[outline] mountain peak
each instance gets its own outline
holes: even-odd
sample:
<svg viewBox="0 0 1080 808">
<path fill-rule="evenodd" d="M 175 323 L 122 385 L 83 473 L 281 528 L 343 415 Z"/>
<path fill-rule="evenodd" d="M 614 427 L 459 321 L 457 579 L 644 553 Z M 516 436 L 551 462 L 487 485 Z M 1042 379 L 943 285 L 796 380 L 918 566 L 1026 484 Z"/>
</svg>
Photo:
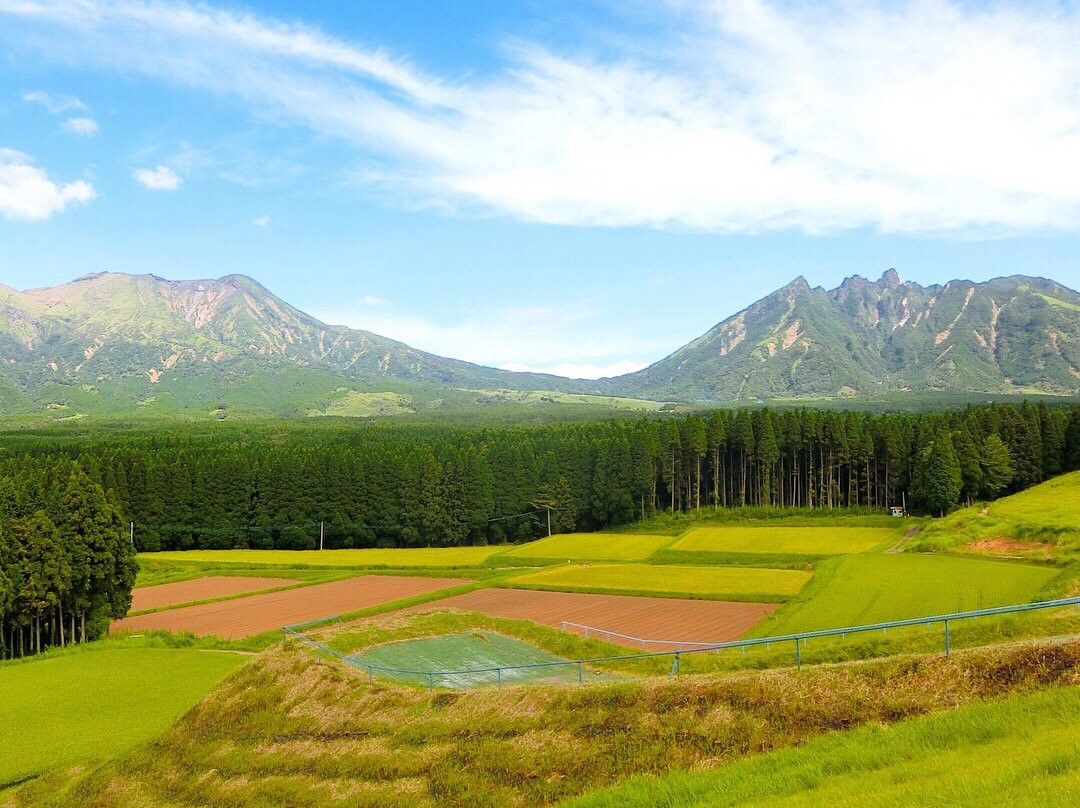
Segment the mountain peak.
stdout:
<svg viewBox="0 0 1080 808">
<path fill-rule="evenodd" d="M 882 275 L 879 283 L 890 289 L 897 288 L 902 284 L 902 280 L 897 270 L 893 268 L 888 268 Z"/>
</svg>

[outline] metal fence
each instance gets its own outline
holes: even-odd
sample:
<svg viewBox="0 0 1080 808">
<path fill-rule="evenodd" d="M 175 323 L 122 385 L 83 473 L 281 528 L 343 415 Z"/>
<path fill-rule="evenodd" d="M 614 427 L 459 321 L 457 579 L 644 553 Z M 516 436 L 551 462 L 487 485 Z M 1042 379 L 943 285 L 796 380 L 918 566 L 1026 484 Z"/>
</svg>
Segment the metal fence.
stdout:
<svg viewBox="0 0 1080 808">
<path fill-rule="evenodd" d="M 664 644 L 678 649 L 596 657 L 584 659 L 449 670 L 412 670 L 375 665 L 357 657 L 339 652 L 305 634 L 301 630 L 342 620 L 334 617 L 308 623 L 283 627 L 285 638 L 297 640 L 315 649 L 319 660 L 324 655 L 367 673 L 370 681 L 377 677 L 429 688 L 466 689 L 479 686 L 531 682 L 575 682 L 612 681 L 612 676 L 603 670 L 621 664 L 643 660 L 671 659 L 668 676 L 679 675 L 684 657 L 733 649 L 746 649 L 792 644 L 794 666 L 801 668 L 805 646 L 808 640 L 830 637 L 844 637 L 905 627 L 942 625 L 943 650 L 947 656 L 952 651 L 952 624 L 974 619 L 1017 614 L 1080 605 L 1080 596 L 1055 600 L 982 609 L 934 616 L 715 643 L 702 643 L 644 639 L 566 621 L 562 627 L 587 632 L 585 636 L 606 636 L 643 645 Z"/>
</svg>

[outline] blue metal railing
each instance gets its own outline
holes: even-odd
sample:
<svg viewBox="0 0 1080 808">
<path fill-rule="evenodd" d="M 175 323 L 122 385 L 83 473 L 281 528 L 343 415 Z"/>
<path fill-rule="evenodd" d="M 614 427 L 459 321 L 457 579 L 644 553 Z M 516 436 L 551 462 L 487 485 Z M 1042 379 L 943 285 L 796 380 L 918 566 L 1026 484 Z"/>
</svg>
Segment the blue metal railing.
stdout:
<svg viewBox="0 0 1080 808">
<path fill-rule="evenodd" d="M 1080 605 L 1080 596 L 1055 600 L 988 608 L 977 610 L 870 624 L 730 641 L 671 651 L 658 651 L 570 660 L 451 670 L 424 671 L 375 665 L 332 649 L 297 630 L 319 624 L 341 620 L 338 616 L 308 623 L 283 627 L 284 637 L 297 639 L 316 649 L 320 661 L 323 653 L 346 664 L 366 671 L 370 681 L 377 674 L 426 682 L 430 690 L 434 688 L 436 679 L 443 680 L 453 677 L 459 679 L 487 674 L 493 675 L 500 686 L 505 674 L 520 671 L 576 666 L 578 682 L 584 682 L 585 666 L 668 657 L 673 658 L 670 676 L 678 675 L 682 657 L 687 655 L 794 642 L 795 664 L 801 668 L 803 645 L 809 639 L 840 636 L 905 627 L 944 624 L 944 654 L 951 654 L 951 624 L 958 621 Z M 639 642 L 653 642 L 623 635 L 617 636 Z"/>
</svg>

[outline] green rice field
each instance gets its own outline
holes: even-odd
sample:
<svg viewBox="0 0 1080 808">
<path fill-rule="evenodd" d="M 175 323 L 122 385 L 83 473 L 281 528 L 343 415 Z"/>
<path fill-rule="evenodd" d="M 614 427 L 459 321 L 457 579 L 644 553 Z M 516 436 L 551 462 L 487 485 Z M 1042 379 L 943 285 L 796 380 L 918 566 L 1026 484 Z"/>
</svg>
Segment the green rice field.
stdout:
<svg viewBox="0 0 1080 808">
<path fill-rule="evenodd" d="M 896 541 L 901 537 L 898 531 L 885 528 L 855 527 L 756 527 L 732 525 L 730 526 L 704 527 L 691 530 L 668 549 L 675 551 L 689 551 L 727 553 L 818 555 L 822 556 L 863 552 L 883 543 Z"/>
<path fill-rule="evenodd" d="M 537 588 L 549 588 L 562 590 L 654 594 L 658 593 L 735 600 L 780 600 L 798 593 L 812 577 L 810 573 L 798 570 L 745 567 L 618 564 L 568 565 L 549 568 L 514 577 L 509 583 Z"/>
<path fill-rule="evenodd" d="M 193 649 L 130 647 L 120 643 L 110 643 L 0 665 L 0 789 L 61 767 L 109 758 L 161 733 L 202 698 L 204 694 L 248 659 L 242 654 Z"/>
<path fill-rule="evenodd" d="M 448 548 L 357 549 L 327 550 L 199 550 L 145 554 L 139 557 L 159 561 L 204 562 L 216 564 L 310 566 L 354 568 L 373 567 L 400 568 L 427 567 L 435 568 L 480 566 L 491 557 L 506 548 L 498 546 L 467 546 Z"/>
<path fill-rule="evenodd" d="M 1080 470 L 1056 477 L 1030 489 L 1004 498 L 991 503 L 988 510 L 990 516 L 1016 522 L 1029 523 L 1060 528 L 1080 530 Z"/>
<path fill-rule="evenodd" d="M 806 599 L 793 602 L 759 626 L 754 633 L 760 636 L 866 624 L 1028 602 L 1060 571 L 1054 568 L 998 561 L 930 555 L 894 554 L 867 554 L 847 556 L 819 567 L 817 574 L 820 578 L 806 592 Z"/>
<path fill-rule="evenodd" d="M 519 546 L 503 554 L 505 559 L 540 559 L 589 561 L 593 560 L 642 561 L 673 540 L 671 536 L 640 534 L 598 533 L 560 534 Z"/>
<path fill-rule="evenodd" d="M 493 685 L 577 682 L 579 677 L 578 665 L 526 642 L 491 631 L 471 631 L 467 632 L 389 643 L 375 646 L 355 654 L 352 658 L 372 665 L 403 670 L 425 672 L 420 674 L 380 673 L 375 675 L 405 683 L 454 689 L 467 689 L 480 686 Z M 548 667 L 505 670 L 500 674 L 490 669 L 502 666 L 545 665 L 550 663 L 567 663 Z M 477 672 L 427 675 L 427 673 L 447 670 L 464 671 L 473 670 Z M 584 670 L 585 675 L 595 679 L 597 675 Z"/>
</svg>

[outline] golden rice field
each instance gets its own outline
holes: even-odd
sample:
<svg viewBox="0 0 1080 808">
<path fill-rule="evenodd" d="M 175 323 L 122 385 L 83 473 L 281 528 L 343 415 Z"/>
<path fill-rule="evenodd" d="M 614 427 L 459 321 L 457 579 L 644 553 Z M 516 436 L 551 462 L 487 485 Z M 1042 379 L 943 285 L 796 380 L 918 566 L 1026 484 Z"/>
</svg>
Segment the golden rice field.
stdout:
<svg viewBox="0 0 1080 808">
<path fill-rule="evenodd" d="M 641 534 L 592 533 L 560 534 L 519 546 L 503 554 L 503 558 L 571 560 L 589 561 L 593 560 L 638 561 L 645 559 L 672 541 L 672 536 Z"/>
<path fill-rule="evenodd" d="M 506 548 L 499 546 L 476 546 L 472 547 L 432 548 L 312 550 L 197 550 L 174 552 L 158 552 L 148 555 L 155 561 L 203 562 L 216 564 L 303 566 L 340 567 L 344 568 L 381 567 L 401 568 L 422 567 L 434 568 L 480 566 L 489 558 Z"/>
<path fill-rule="evenodd" d="M 851 527 L 803 527 L 795 526 L 775 527 L 717 526 L 695 528 L 670 547 L 672 551 L 731 553 L 819 555 L 837 555 L 863 552 L 883 543 L 899 540 L 900 532 L 889 528 Z"/>
</svg>

